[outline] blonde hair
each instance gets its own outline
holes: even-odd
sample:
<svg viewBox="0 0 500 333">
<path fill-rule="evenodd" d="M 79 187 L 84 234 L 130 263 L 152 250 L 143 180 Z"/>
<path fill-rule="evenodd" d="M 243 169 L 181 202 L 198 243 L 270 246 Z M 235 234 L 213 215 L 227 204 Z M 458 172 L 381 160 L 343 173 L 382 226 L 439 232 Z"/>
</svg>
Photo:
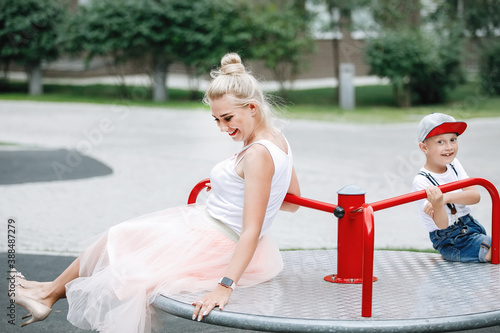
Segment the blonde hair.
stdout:
<svg viewBox="0 0 500 333">
<path fill-rule="evenodd" d="M 253 76 L 251 72 L 247 71 L 241 60 L 240 56 L 236 53 L 228 53 L 221 59 L 221 68 L 210 72 L 213 79 L 206 92 L 203 99 L 204 104 L 209 105 L 211 101 L 217 100 L 226 95 L 231 99 L 236 106 L 243 107 L 251 103 L 257 104 L 257 112 L 259 113 L 261 121 L 266 128 L 274 129 L 275 111 L 268 97 L 264 93 L 257 79 Z"/>
</svg>

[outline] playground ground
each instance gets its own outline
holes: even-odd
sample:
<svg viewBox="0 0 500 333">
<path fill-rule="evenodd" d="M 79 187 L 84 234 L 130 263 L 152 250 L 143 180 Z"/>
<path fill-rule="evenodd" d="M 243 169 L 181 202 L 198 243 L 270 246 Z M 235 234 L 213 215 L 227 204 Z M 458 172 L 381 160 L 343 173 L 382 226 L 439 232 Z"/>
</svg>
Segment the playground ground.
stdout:
<svg viewBox="0 0 500 333">
<path fill-rule="evenodd" d="M 4 227 L 0 230 L 0 239 L 7 239 L 8 219 L 15 221 L 17 268 L 35 279 L 50 279 L 60 272 L 81 250 L 81 242 L 121 221 L 164 208 L 184 204 L 193 185 L 207 177 L 212 165 L 231 155 L 240 146 L 217 129 L 208 110 L 170 110 L 130 106 L 0 101 L 0 168 L 4 177 L 0 176 L 1 205 L 0 218 Z M 355 184 L 366 191 L 366 202 L 372 202 L 410 192 L 412 178 L 424 161 L 416 143 L 416 129 L 420 115 L 413 122 L 393 124 L 341 124 L 301 120 L 288 120 L 281 126 L 292 147 L 303 196 L 333 203 L 337 201 L 336 191 L 346 185 Z M 271 231 L 282 249 L 334 248 L 336 243 L 336 221 L 333 216 L 304 208 L 293 214 L 281 213 Z M 500 183 L 498 147 L 500 118 L 468 120 L 469 127 L 460 140 L 459 158 L 471 177 L 484 177 L 499 187 Z M 430 242 L 419 220 L 413 204 L 375 213 L 375 247 L 379 249 L 430 249 Z M 64 302 L 47 322 L 23 328 L 25 332 L 56 332 L 65 325 Z M 491 205 L 487 192 L 481 189 L 482 201 L 473 207 L 473 215 L 491 232 Z M 7 264 L 7 241 L 0 243 L 3 265 Z M 172 317 L 172 323 L 180 323 L 178 332 L 193 324 Z M 70 326 L 59 332 L 79 332 Z M 12 327 L 2 322 L 6 330 Z M 205 333 L 214 327 L 207 326 Z"/>
</svg>

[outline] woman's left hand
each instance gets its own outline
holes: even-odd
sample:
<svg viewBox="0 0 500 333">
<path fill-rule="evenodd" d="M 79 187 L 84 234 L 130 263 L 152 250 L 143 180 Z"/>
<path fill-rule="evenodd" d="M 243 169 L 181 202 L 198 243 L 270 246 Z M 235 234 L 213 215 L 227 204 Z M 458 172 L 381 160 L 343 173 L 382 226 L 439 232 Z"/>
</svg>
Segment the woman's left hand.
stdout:
<svg viewBox="0 0 500 333">
<path fill-rule="evenodd" d="M 222 311 L 224 307 L 228 302 L 233 289 L 218 285 L 215 290 L 207 294 L 202 297 L 197 301 L 191 304 L 195 307 L 192 318 L 194 320 L 197 318 L 198 321 L 200 321 L 211 312 L 214 307 L 218 307 Z"/>
</svg>

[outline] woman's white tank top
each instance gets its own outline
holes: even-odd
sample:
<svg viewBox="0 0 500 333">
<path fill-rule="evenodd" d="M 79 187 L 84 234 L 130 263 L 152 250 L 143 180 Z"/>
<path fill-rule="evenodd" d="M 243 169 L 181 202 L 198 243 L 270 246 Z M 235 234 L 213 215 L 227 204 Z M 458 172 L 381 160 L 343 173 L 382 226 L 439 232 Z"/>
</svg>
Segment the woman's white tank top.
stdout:
<svg viewBox="0 0 500 333">
<path fill-rule="evenodd" d="M 245 180 L 238 175 L 235 170 L 236 165 L 240 162 L 243 156 L 237 157 L 251 146 L 255 144 L 261 144 L 268 150 L 274 163 L 275 172 L 272 178 L 271 191 L 269 200 L 260 236 L 264 235 L 271 225 L 275 217 L 279 210 L 286 195 L 290 184 L 293 166 L 293 156 L 289 145 L 287 141 L 288 151 L 288 155 L 269 140 L 258 140 L 244 147 L 240 150 L 232 157 L 217 164 L 211 171 L 210 176 L 211 190 L 206 202 L 208 213 L 214 218 L 219 220 L 228 226 L 239 235 L 241 234 L 243 217 L 244 194 Z"/>
</svg>

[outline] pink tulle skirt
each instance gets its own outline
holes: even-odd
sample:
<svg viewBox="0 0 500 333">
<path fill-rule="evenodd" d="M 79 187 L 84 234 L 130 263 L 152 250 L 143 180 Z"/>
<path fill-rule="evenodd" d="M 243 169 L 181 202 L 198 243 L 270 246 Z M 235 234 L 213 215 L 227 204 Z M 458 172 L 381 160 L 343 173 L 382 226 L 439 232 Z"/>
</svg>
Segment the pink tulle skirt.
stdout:
<svg viewBox="0 0 500 333">
<path fill-rule="evenodd" d="M 80 277 L 66 285 L 66 295 L 69 303 L 68 320 L 74 325 L 82 329 L 122 333 L 131 332 L 151 332 L 154 325 L 154 311 L 150 305 L 158 294 L 166 295 L 179 293 L 209 291 L 213 290 L 224 273 L 233 253 L 238 235 L 224 229 L 224 225 L 210 217 L 203 205 L 190 205 L 165 210 L 124 222 L 112 227 L 108 231 L 92 240 L 92 244 L 80 255 Z M 282 270 L 283 264 L 278 247 L 268 236 L 262 236 L 252 261 L 238 283 L 238 287 L 248 287 L 272 279 Z"/>
</svg>

